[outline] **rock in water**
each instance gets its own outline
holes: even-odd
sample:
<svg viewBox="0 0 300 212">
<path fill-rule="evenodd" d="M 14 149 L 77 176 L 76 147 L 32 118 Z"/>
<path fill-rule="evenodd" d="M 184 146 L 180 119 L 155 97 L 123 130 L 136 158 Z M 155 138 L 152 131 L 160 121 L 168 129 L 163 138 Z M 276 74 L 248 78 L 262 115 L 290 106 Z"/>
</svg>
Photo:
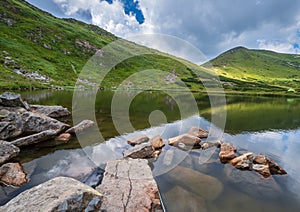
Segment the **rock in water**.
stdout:
<svg viewBox="0 0 300 212">
<path fill-rule="evenodd" d="M 8 142 L 0 140 L 0 165 L 14 157 L 18 155 L 20 151 L 20 149 L 14 145 Z"/>
<path fill-rule="evenodd" d="M 68 116 L 70 115 L 70 113 L 67 108 L 65 108 L 61 106 L 53 106 L 35 105 L 31 105 L 31 111 L 33 112 L 37 112 L 48 116 L 52 118 L 58 118 Z"/>
<path fill-rule="evenodd" d="M 267 166 L 268 166 L 269 170 L 269 171 L 272 175 L 276 175 L 276 174 L 280 175 L 284 175 L 288 173 L 283 169 L 275 162 L 273 161 L 269 158 L 265 156 L 260 154 L 261 155 L 258 155 L 254 158 L 253 163 L 256 164 Z M 262 169 L 262 166 L 255 166 L 259 169 L 253 169 L 264 176 L 264 174 L 267 175 L 266 172 L 267 172 L 266 169 Z"/>
<path fill-rule="evenodd" d="M 0 139 L 4 140 L 8 140 L 17 137 L 23 133 L 23 123 L 21 118 L 18 113 L 6 111 L 8 112 L 3 115 L 4 116 L 0 116 Z"/>
<path fill-rule="evenodd" d="M 55 137 L 57 135 L 57 131 L 51 130 L 47 130 L 45 131 L 31 135 L 24 137 L 18 139 L 11 142 L 14 145 L 18 147 L 31 145 L 34 144 L 44 141 L 48 140 Z"/>
<path fill-rule="evenodd" d="M 60 141 L 65 141 L 66 142 L 70 140 L 71 138 L 71 134 L 67 133 L 64 133 L 60 134 L 57 138 L 56 136 L 55 140 Z"/>
<path fill-rule="evenodd" d="M 154 211 L 154 209 L 160 207 L 160 201 L 158 195 L 158 188 L 156 183 L 153 178 L 152 173 L 147 160 L 143 159 L 122 159 L 124 160 L 109 161 L 106 167 L 104 177 L 101 185 L 97 187 L 97 190 L 104 195 L 103 201 L 101 206 L 101 210 L 108 211 Z"/>
<path fill-rule="evenodd" d="M 229 161 L 235 168 L 243 170 L 248 170 L 252 167 L 253 153 L 249 152 L 250 153 L 246 153 L 233 159 Z"/>
<path fill-rule="evenodd" d="M 139 136 L 134 138 L 127 141 L 127 143 L 133 146 L 138 145 L 143 143 L 147 143 L 149 141 L 149 137 L 145 135 L 141 135 Z"/>
<path fill-rule="evenodd" d="M 43 211 L 47 212 L 58 211 L 99 211 L 103 197 L 99 192 L 84 184 L 78 181 L 71 178 L 62 177 L 58 177 L 23 192 L 16 197 L 11 200 L 4 206 L 0 207 L 0 211 Z"/>
<path fill-rule="evenodd" d="M 209 134 L 209 131 L 201 129 L 201 128 L 196 127 L 193 127 L 189 130 L 188 134 L 192 135 L 199 138 L 207 138 Z"/>
<path fill-rule="evenodd" d="M 178 146 L 179 143 L 182 143 L 188 146 L 193 146 L 199 144 L 201 141 L 201 139 L 192 135 L 188 134 L 182 134 L 184 135 L 179 135 L 179 136 L 168 139 L 168 144 L 171 145 Z"/>
<path fill-rule="evenodd" d="M 161 149 L 164 145 L 163 139 L 162 139 L 160 135 L 158 135 L 156 136 L 151 139 L 150 140 L 151 145 L 156 149 Z"/>
<path fill-rule="evenodd" d="M 222 141 L 218 141 L 214 142 L 205 142 L 201 143 L 201 149 L 205 149 L 203 150 L 208 149 L 214 147 L 220 148 L 222 143 L 220 142 Z"/>
<path fill-rule="evenodd" d="M 228 143 L 222 143 L 221 146 L 221 150 L 219 154 L 219 158 L 222 163 L 226 163 L 231 160 L 235 158 L 236 157 L 238 156 L 235 153 L 237 149 L 232 144 Z"/>
<path fill-rule="evenodd" d="M 142 143 L 144 144 L 137 145 L 124 151 L 123 153 L 124 157 L 137 158 L 143 159 L 144 158 L 151 158 L 155 156 L 153 155 L 155 151 L 154 147 L 149 143 Z"/>
<path fill-rule="evenodd" d="M 81 122 L 75 126 L 67 130 L 66 133 L 74 134 L 83 132 L 85 130 L 89 128 L 94 126 L 95 124 L 96 123 L 90 120 L 85 120 Z"/>
<path fill-rule="evenodd" d="M 9 163 L 2 165 L 0 168 L 0 182 L 2 182 L 8 185 L 19 186 L 20 186 L 26 183 L 27 182 L 26 175 L 23 170 L 22 166 L 18 163 Z"/>
<path fill-rule="evenodd" d="M 92 188 L 96 188 L 97 186 L 101 184 L 105 170 L 101 169 L 103 168 L 98 167 L 94 169 L 93 168 L 92 172 L 83 177 L 80 181 L 87 185 L 91 186 Z"/>
<path fill-rule="evenodd" d="M 30 108 L 28 104 L 24 101 L 22 99 L 20 95 L 21 94 L 18 94 L 10 92 L 6 92 L 0 95 L 0 105 L 11 107 L 22 107 L 26 109 L 26 110 L 30 110 Z"/>
</svg>

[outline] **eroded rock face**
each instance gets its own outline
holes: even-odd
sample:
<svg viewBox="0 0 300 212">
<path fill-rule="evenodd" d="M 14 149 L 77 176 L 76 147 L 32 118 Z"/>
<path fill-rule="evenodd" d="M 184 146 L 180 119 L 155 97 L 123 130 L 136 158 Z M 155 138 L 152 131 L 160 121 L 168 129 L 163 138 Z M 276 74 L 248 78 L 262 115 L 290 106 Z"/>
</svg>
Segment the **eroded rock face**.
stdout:
<svg viewBox="0 0 300 212">
<path fill-rule="evenodd" d="M 150 158 L 154 157 L 154 154 L 155 150 L 153 146 L 149 143 L 142 143 L 144 144 L 137 145 L 124 151 L 123 154 L 124 157 L 137 158 L 143 159 L 144 158 Z"/>
<path fill-rule="evenodd" d="M 182 134 L 184 135 L 179 135 L 179 136 L 168 139 L 168 144 L 171 145 L 178 146 L 179 143 L 181 143 L 188 146 L 193 146 L 199 144 L 201 141 L 201 139 L 192 135 L 188 134 Z"/>
<path fill-rule="evenodd" d="M 66 133 L 67 133 L 73 134 L 80 133 L 89 128 L 94 126 L 95 124 L 96 123 L 90 120 L 84 120 L 73 127 L 67 130 Z"/>
<path fill-rule="evenodd" d="M 58 118 L 68 116 L 70 115 L 70 113 L 67 108 L 65 108 L 61 106 L 54 106 L 36 105 L 31 105 L 31 111 L 40 113 L 48 116 L 52 118 Z"/>
<path fill-rule="evenodd" d="M 18 155 L 20 151 L 20 149 L 14 145 L 8 142 L 0 140 L 0 165 L 14 157 Z"/>
<path fill-rule="evenodd" d="M 14 145 L 18 147 L 31 145 L 33 144 L 40 143 L 40 142 L 48 140 L 55 137 L 57 135 L 57 131 L 51 130 L 47 130 L 45 131 L 31 135 L 24 137 L 18 139 L 11 142 Z"/>
<path fill-rule="evenodd" d="M 143 143 L 147 143 L 149 141 L 149 137 L 145 135 L 141 135 L 139 136 L 134 138 L 127 141 L 127 143 L 133 146 L 138 145 Z"/>
<path fill-rule="evenodd" d="M 163 140 L 160 135 L 158 135 L 150 139 L 150 142 L 152 146 L 156 149 L 161 149 L 164 145 L 164 144 Z"/>
<path fill-rule="evenodd" d="M 27 182 L 26 175 L 23 170 L 22 166 L 18 163 L 9 163 L 2 165 L 0 168 L 0 182 L 1 182 L 7 185 L 20 186 L 26 183 Z"/>
<path fill-rule="evenodd" d="M 236 157 L 237 157 L 236 153 L 235 153 L 237 149 L 232 144 L 228 143 L 222 143 L 221 146 L 221 150 L 219 154 L 219 158 L 222 163 L 226 163 L 231 160 L 235 158 Z"/>
<path fill-rule="evenodd" d="M 98 191 L 103 194 L 104 198 L 101 206 L 101 210 L 112 211 L 152 211 L 156 208 L 160 208 L 160 201 L 158 195 L 158 188 L 156 183 L 153 178 L 152 173 L 147 160 L 143 159 L 122 159 L 124 160 L 109 161 L 106 167 L 104 177 L 101 185 L 97 187 Z"/>
<path fill-rule="evenodd" d="M 0 211 L 24 211 L 25 208 L 27 212 L 28 211 L 43 211 L 47 212 L 60 211 L 97 211 L 100 209 L 103 196 L 99 192 L 84 184 L 78 181 L 71 178 L 62 177 L 58 177 L 23 192 L 14 198 L 5 205 L 0 207 Z"/>
<path fill-rule="evenodd" d="M 201 129 L 201 128 L 196 127 L 193 127 L 189 130 L 188 134 L 192 135 L 199 138 L 207 138 L 209 134 L 209 131 Z"/>
<path fill-rule="evenodd" d="M 31 109 L 30 108 L 28 104 L 22 100 L 20 94 L 18 94 L 10 92 L 6 92 L 0 95 L 0 105 L 11 107 L 22 107 L 26 109 L 27 110 Z"/>
</svg>

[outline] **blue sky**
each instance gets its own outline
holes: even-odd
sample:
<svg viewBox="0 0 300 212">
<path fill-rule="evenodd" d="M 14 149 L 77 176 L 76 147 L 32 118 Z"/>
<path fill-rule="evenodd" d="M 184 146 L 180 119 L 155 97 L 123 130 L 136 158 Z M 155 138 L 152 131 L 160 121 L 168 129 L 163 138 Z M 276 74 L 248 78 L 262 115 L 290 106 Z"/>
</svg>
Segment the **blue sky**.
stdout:
<svg viewBox="0 0 300 212">
<path fill-rule="evenodd" d="M 287 2 L 280 0 L 250 0 L 248 1 L 236 0 L 129 0 L 26 0 L 40 8 L 49 12 L 58 17 L 73 17 L 80 20 L 97 25 L 121 37 L 127 37 L 138 34 L 160 33 L 178 37 L 191 43 L 204 53 L 208 58 L 212 58 L 225 51 L 236 46 L 244 46 L 249 48 L 264 49 L 287 53 L 296 53 L 300 52 L 300 1 L 295 0 Z"/>
</svg>

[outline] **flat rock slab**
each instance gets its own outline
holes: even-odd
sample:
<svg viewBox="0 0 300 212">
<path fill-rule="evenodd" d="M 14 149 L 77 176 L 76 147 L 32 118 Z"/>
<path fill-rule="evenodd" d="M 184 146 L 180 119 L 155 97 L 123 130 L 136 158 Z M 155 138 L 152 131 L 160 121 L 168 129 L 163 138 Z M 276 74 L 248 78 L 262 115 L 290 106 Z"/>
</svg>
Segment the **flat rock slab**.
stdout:
<svg viewBox="0 0 300 212">
<path fill-rule="evenodd" d="M 0 140 L 0 165 L 14 157 L 15 157 L 19 154 L 20 150 L 19 148 L 12 144 L 8 142 Z"/>
<path fill-rule="evenodd" d="M 96 123 L 90 120 L 85 120 L 72 127 L 65 132 L 67 133 L 74 134 L 83 132 L 85 130 L 94 126 L 95 124 Z"/>
<path fill-rule="evenodd" d="M 28 110 L 30 109 L 29 105 L 24 101 L 22 99 L 20 95 L 21 94 L 18 94 L 10 92 L 6 92 L 0 95 L 0 105 L 11 107 L 22 107 Z"/>
<path fill-rule="evenodd" d="M 51 130 L 47 130 L 45 131 L 31 135 L 24 137 L 18 139 L 11 142 L 14 145 L 18 147 L 26 146 L 42 142 L 43 141 L 45 141 L 55 137 L 57 135 L 57 131 Z"/>
<path fill-rule="evenodd" d="M 141 135 L 139 136 L 128 140 L 127 143 L 133 146 L 138 145 L 143 143 L 147 143 L 149 141 L 149 137 L 145 135 Z"/>
<path fill-rule="evenodd" d="M 168 140 L 168 144 L 171 145 L 177 146 L 181 143 L 185 145 L 192 146 L 199 144 L 201 141 L 202 140 L 198 137 L 188 134 L 182 134 L 184 135 L 180 135 L 176 137 L 170 138 Z"/>
<path fill-rule="evenodd" d="M 27 181 L 26 174 L 25 174 L 22 166 L 18 163 L 9 163 L 2 165 L 0 168 L 0 182 L 1 182 L 7 185 L 18 186 L 20 186 L 26 183 Z"/>
<path fill-rule="evenodd" d="M 23 192 L 14 198 L 5 205 L 0 208 L 0 212 L 13 211 L 19 211 L 30 212 L 43 211 L 47 212 L 58 211 L 99 211 L 100 205 L 101 207 L 102 196 L 100 193 L 88 186 L 78 181 L 71 178 L 62 177 L 58 177 Z"/>
<path fill-rule="evenodd" d="M 37 105 L 30 105 L 31 111 L 36 112 L 47 115 L 48 116 L 52 118 L 58 118 L 68 116 L 70 115 L 70 113 L 67 108 L 65 108 L 61 106 L 55 106 Z"/>
<path fill-rule="evenodd" d="M 104 195 L 103 201 L 101 206 L 101 210 L 112 211 L 151 211 L 160 207 L 160 201 L 158 195 L 158 188 L 156 183 L 153 178 L 152 173 L 147 160 L 143 159 L 122 159 L 124 160 L 109 161 L 106 167 L 104 177 L 101 185 L 97 187 L 97 190 Z"/>
</svg>

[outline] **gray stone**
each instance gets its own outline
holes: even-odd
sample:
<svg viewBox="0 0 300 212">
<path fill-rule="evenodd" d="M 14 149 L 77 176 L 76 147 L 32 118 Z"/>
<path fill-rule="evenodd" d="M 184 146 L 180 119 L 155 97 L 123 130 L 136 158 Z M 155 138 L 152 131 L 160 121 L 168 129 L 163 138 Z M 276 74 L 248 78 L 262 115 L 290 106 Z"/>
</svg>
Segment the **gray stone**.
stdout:
<svg viewBox="0 0 300 212">
<path fill-rule="evenodd" d="M 133 146 L 138 145 L 143 143 L 147 143 L 149 141 L 149 137 L 145 135 L 141 135 L 139 136 L 134 138 L 127 141 L 127 143 Z"/>
<path fill-rule="evenodd" d="M 36 105 L 31 105 L 31 110 L 32 112 L 36 112 L 44 114 L 52 118 L 58 118 L 68 116 L 70 115 L 70 113 L 67 108 L 65 108 L 61 106 L 54 106 Z"/>
<path fill-rule="evenodd" d="M 17 156 L 19 154 L 20 150 L 19 148 L 12 144 L 8 142 L 0 140 L 0 165 L 4 163 L 12 158 Z"/>
<path fill-rule="evenodd" d="M 22 134 L 23 124 L 22 120 L 19 113 L 13 112 L 11 112 L 7 110 L 1 110 L 2 112 L 2 116 L 0 116 L 0 139 L 5 140 L 9 140 L 12 138 L 18 137 L 18 136 Z"/>
<path fill-rule="evenodd" d="M 4 206 L 0 207 L 0 211 L 22 211 L 26 212 L 43 211 L 47 212 L 70 211 L 92 211 L 91 208 L 93 208 L 93 211 L 98 211 L 101 205 L 102 200 L 103 196 L 99 192 L 84 184 L 78 181 L 71 178 L 62 177 L 58 177 L 23 192 L 16 197 L 11 200 Z"/>
<path fill-rule="evenodd" d="M 137 158 L 150 158 L 154 157 L 154 154 L 155 150 L 153 146 L 149 143 L 142 143 L 144 144 L 137 145 L 124 151 L 123 154 L 124 157 Z"/>
<path fill-rule="evenodd" d="M 95 124 L 96 123 L 90 120 L 85 120 L 79 123 L 75 126 L 67 130 L 66 133 L 74 134 L 83 132 L 85 130 L 94 126 Z"/>
<path fill-rule="evenodd" d="M 22 100 L 20 94 L 18 94 L 10 92 L 6 92 L 0 95 L 0 104 L 4 106 L 13 107 L 17 107 L 19 106 L 25 108 L 27 110 L 31 109 L 30 108 L 28 104 Z"/>
<path fill-rule="evenodd" d="M 45 131 L 31 135 L 24 137 L 18 139 L 11 142 L 14 145 L 18 147 L 26 146 L 42 142 L 53 138 L 58 134 L 57 131 L 51 130 L 47 130 Z"/>
<path fill-rule="evenodd" d="M 185 134 L 181 135 L 171 138 L 168 139 L 168 144 L 171 145 L 178 146 L 179 143 L 182 143 L 188 146 L 193 146 L 199 144 L 201 141 L 201 139 L 192 135 L 188 134 Z"/>
<path fill-rule="evenodd" d="M 0 182 L 1 182 L 7 185 L 18 186 L 20 186 L 26 183 L 27 182 L 26 175 L 24 172 L 23 167 L 18 163 L 9 163 L 2 165 L 0 168 Z"/>
<path fill-rule="evenodd" d="M 122 159 L 124 160 L 109 161 L 106 167 L 104 177 L 101 185 L 96 189 L 104 195 L 103 201 L 101 206 L 101 210 L 112 211 L 152 211 L 156 208 L 160 208 L 160 201 L 158 195 L 158 188 L 156 183 L 153 178 L 152 173 L 147 160 L 143 159 Z"/>
</svg>

